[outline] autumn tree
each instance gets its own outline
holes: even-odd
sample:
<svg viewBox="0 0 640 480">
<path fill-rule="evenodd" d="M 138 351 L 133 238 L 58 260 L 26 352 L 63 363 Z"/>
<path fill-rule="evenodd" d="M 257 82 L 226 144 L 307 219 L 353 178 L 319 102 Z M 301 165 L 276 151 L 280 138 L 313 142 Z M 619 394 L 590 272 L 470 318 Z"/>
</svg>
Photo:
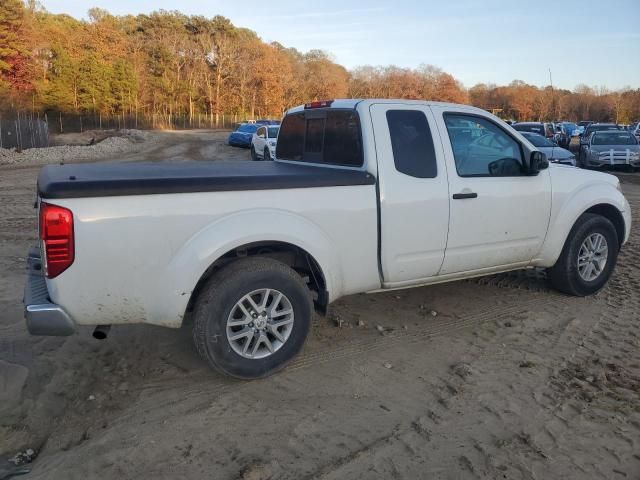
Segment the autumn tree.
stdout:
<svg viewBox="0 0 640 480">
<path fill-rule="evenodd" d="M 32 86 L 31 81 L 33 75 L 31 60 L 29 54 L 27 40 L 28 35 L 27 20 L 27 12 L 21 0 L 4 0 L 0 12 L 0 92 L 5 99 L 13 94 L 30 90 Z"/>
<path fill-rule="evenodd" d="M 329 53 L 319 50 L 304 52 L 275 43 L 267 44 L 253 31 L 235 26 L 225 17 L 188 16 L 176 11 L 158 11 L 145 15 L 116 16 L 103 9 L 90 9 L 86 21 L 47 12 L 36 1 L 4 0 L 0 12 L 0 109 L 25 108 L 95 117 L 101 121 L 105 117 L 140 118 L 156 127 L 192 124 L 204 116 L 211 126 L 251 117 L 279 117 L 289 107 L 313 100 L 348 97 L 421 99 L 473 104 L 511 119 L 524 120 L 580 119 L 630 121 L 640 118 L 640 93 L 629 88 L 616 92 L 579 85 L 574 91 L 537 87 L 517 80 L 506 86 L 479 84 L 467 89 L 450 74 L 432 65 L 424 64 L 414 68 L 394 66 L 362 66 L 349 71 L 335 61 Z"/>
</svg>

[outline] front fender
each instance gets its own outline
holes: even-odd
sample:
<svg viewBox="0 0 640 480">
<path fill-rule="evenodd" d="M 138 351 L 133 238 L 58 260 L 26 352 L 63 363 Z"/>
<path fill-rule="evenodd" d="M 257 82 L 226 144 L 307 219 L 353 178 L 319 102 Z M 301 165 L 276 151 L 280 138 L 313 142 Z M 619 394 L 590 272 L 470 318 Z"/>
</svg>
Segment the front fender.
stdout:
<svg viewBox="0 0 640 480">
<path fill-rule="evenodd" d="M 250 243 L 266 241 L 275 241 L 288 243 L 303 249 L 313 256 L 324 274 L 329 298 L 339 297 L 343 287 L 343 276 L 339 259 L 334 254 L 337 250 L 328 236 L 320 227 L 306 218 L 292 212 L 269 208 L 239 211 L 221 218 L 210 224 L 192 236 L 173 256 L 167 268 L 168 277 L 173 279 L 173 291 L 176 296 L 167 299 L 166 310 L 175 312 L 173 317 L 181 318 L 186 308 L 192 292 L 200 278 L 213 263 L 225 254 L 234 249 Z"/>
<path fill-rule="evenodd" d="M 555 264 L 561 253 L 567 238 L 574 224 L 581 215 L 594 206 L 602 204 L 612 205 L 621 213 L 625 221 L 625 241 L 628 236 L 630 227 L 630 218 L 629 205 L 622 193 L 613 185 L 613 184 L 598 181 L 582 185 L 579 189 L 569 192 L 554 192 L 552 203 L 552 212 L 547 236 L 538 258 L 534 263 L 537 266 L 550 267 Z"/>
</svg>

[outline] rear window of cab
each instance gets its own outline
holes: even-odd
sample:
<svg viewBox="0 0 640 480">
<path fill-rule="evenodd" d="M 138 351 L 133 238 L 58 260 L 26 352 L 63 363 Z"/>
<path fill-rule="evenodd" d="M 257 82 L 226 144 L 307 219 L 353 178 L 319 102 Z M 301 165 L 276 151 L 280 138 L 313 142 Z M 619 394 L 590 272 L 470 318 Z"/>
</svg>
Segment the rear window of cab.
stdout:
<svg viewBox="0 0 640 480">
<path fill-rule="evenodd" d="M 363 155 L 359 117 L 355 110 L 323 109 L 313 109 L 287 115 L 283 120 L 280 129 L 276 151 L 276 159 L 354 167 L 359 167 L 363 165 Z"/>
</svg>

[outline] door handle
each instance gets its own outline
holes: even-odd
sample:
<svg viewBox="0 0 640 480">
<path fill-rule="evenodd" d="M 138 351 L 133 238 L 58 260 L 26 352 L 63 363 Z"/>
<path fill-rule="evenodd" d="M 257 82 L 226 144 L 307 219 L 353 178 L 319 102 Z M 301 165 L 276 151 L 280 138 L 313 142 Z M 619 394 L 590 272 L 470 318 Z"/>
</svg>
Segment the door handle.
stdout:
<svg viewBox="0 0 640 480">
<path fill-rule="evenodd" d="M 466 199 L 477 198 L 478 194 L 474 192 L 469 192 L 467 193 L 457 193 L 453 194 L 452 198 L 455 199 Z"/>
</svg>

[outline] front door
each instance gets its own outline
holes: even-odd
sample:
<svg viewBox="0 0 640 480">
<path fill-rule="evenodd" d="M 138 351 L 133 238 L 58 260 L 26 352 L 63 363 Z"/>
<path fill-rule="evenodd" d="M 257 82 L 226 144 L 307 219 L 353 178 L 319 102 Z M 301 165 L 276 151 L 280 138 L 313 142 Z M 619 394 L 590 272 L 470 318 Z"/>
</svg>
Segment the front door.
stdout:
<svg viewBox="0 0 640 480">
<path fill-rule="evenodd" d="M 543 170 L 536 176 L 528 176 L 525 170 L 524 151 L 519 140 L 489 116 L 470 114 L 454 107 L 434 106 L 433 110 L 443 141 L 447 161 L 450 192 L 450 218 L 448 239 L 444 262 L 439 275 L 496 268 L 526 266 L 540 250 L 547 231 L 551 206 L 551 190 L 549 169 Z"/>
</svg>

